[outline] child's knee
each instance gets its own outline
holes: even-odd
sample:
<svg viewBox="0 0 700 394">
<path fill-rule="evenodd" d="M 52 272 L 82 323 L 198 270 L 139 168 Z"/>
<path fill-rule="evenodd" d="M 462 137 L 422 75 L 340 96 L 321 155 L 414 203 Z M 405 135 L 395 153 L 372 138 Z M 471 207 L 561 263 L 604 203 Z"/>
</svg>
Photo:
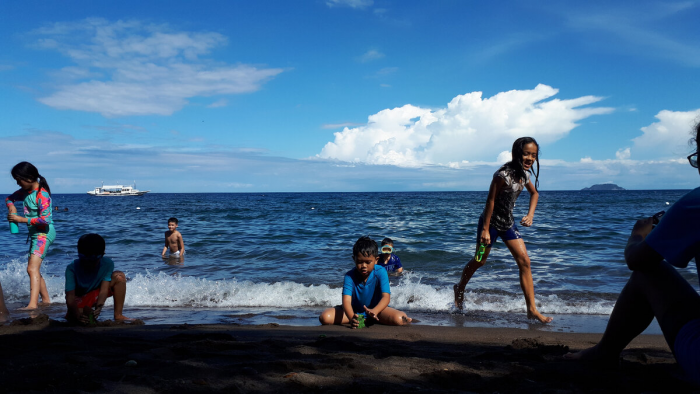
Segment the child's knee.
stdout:
<svg viewBox="0 0 700 394">
<path fill-rule="evenodd" d="M 335 309 L 333 308 L 329 308 L 325 310 L 319 315 L 319 322 L 323 325 L 330 325 L 334 324 L 335 318 Z"/>
<path fill-rule="evenodd" d="M 402 312 L 395 314 L 392 319 L 392 324 L 395 325 L 400 326 L 405 324 L 408 320 L 408 318 L 406 314 Z"/>
<path fill-rule="evenodd" d="M 516 259 L 516 262 L 520 270 L 521 269 L 529 270 L 531 267 L 531 262 L 529 258 L 530 257 L 526 257 L 522 258 Z"/>
<path fill-rule="evenodd" d="M 126 283 L 126 278 L 124 273 L 120 271 L 113 271 L 112 276 L 112 280 L 113 284 Z"/>
</svg>

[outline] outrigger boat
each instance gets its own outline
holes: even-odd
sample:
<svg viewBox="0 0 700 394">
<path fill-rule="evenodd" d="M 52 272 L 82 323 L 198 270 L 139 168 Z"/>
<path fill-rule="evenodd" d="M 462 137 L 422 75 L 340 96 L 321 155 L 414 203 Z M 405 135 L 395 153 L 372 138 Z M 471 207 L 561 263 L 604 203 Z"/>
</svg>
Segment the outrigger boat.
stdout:
<svg viewBox="0 0 700 394">
<path fill-rule="evenodd" d="M 105 186 L 103 183 L 101 187 L 97 187 L 93 190 L 86 193 L 93 196 L 141 196 L 151 191 L 150 190 L 144 191 L 140 191 L 135 188 L 135 183 L 131 186 L 117 185 L 111 185 Z"/>
</svg>

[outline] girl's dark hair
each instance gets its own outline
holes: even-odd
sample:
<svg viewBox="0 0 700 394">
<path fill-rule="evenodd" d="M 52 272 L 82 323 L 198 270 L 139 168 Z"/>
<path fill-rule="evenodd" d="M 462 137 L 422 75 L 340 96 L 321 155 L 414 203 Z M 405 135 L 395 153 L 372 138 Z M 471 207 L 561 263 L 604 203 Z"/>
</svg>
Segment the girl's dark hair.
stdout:
<svg viewBox="0 0 700 394">
<path fill-rule="evenodd" d="M 387 245 L 388 244 L 393 246 L 394 243 L 392 239 L 387 237 L 381 241 L 381 246 Z"/>
<path fill-rule="evenodd" d="M 700 119 L 696 124 L 694 129 L 693 138 L 689 141 L 690 143 L 695 145 L 696 152 L 698 149 L 698 144 L 700 141 Z"/>
<path fill-rule="evenodd" d="M 20 162 L 12 168 L 11 173 L 12 177 L 16 179 L 20 179 L 31 182 L 38 181 L 41 188 L 44 188 L 51 196 L 51 192 L 48 184 L 45 178 L 39 174 L 38 170 L 35 166 L 28 162 Z"/>
<path fill-rule="evenodd" d="M 540 165 L 539 164 L 539 155 L 540 149 L 539 145 L 534 138 L 528 137 L 520 137 L 514 142 L 512 148 L 512 160 L 503 165 L 500 169 L 511 169 L 514 173 L 516 180 L 520 182 L 527 179 L 522 160 L 523 154 L 524 146 L 533 142 L 537 147 L 537 155 L 535 159 L 537 167 L 535 172 L 535 165 L 532 166 L 529 171 L 535 176 L 535 182 L 533 182 L 535 189 L 538 189 L 539 181 L 538 181 Z"/>
<path fill-rule="evenodd" d="M 360 255 L 367 257 L 371 256 L 375 257 L 379 256 L 377 243 L 368 236 L 364 236 L 357 240 L 353 247 L 353 258 L 354 258 Z"/>
</svg>

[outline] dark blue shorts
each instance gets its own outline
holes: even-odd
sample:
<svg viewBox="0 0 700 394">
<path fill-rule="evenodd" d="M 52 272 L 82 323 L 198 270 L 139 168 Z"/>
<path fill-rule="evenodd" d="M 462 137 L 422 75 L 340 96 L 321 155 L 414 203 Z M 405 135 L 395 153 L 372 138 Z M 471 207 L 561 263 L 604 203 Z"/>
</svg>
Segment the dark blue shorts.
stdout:
<svg viewBox="0 0 700 394">
<path fill-rule="evenodd" d="M 491 247 L 495 242 L 498 237 L 505 241 L 517 239 L 521 239 L 522 237 L 516 225 L 514 223 L 508 230 L 502 231 L 498 230 L 492 226 L 489 227 L 489 231 L 491 242 L 487 247 Z M 477 246 L 480 242 L 481 231 L 483 227 L 483 217 L 480 217 L 477 228 L 477 233 L 476 240 Z"/>
</svg>

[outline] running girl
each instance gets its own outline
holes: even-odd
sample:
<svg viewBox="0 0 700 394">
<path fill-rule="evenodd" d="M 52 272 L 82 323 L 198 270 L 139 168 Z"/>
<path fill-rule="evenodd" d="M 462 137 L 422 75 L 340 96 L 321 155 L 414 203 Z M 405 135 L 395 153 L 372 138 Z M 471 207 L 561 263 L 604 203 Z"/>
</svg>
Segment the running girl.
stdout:
<svg viewBox="0 0 700 394">
<path fill-rule="evenodd" d="M 552 322 L 552 317 L 546 317 L 539 313 L 535 305 L 534 288 L 530 265 L 530 260 L 521 236 L 514 222 L 513 213 L 514 204 L 524 187 L 530 194 L 530 201 L 528 214 L 519 222 L 524 226 L 528 227 L 532 225 L 534 213 L 538 200 L 538 192 L 539 160 L 538 156 L 539 146 L 533 138 L 523 136 L 515 141 L 512 148 L 512 160 L 501 167 L 494 175 L 491 183 L 485 208 L 480 217 L 477 229 L 477 241 L 475 257 L 464 267 L 460 282 L 454 286 L 455 304 L 460 310 L 463 306 L 464 291 L 468 282 L 478 268 L 484 266 L 494 241 L 500 236 L 510 251 L 519 268 L 520 284 L 524 294 L 527 307 L 527 316 L 531 319 L 536 319 L 543 323 Z M 530 173 L 535 175 L 535 183 L 530 182 Z M 536 162 L 537 172 L 532 169 Z M 480 251 L 482 244 L 484 248 Z"/>
<path fill-rule="evenodd" d="M 13 167 L 11 171 L 12 176 L 20 187 L 18 191 L 7 197 L 5 201 L 9 211 L 8 216 L 8 221 L 18 223 L 27 223 L 29 234 L 30 246 L 27 272 L 30 278 L 30 300 L 28 306 L 20 310 L 31 310 L 38 308 L 38 300 L 40 294 L 44 305 L 50 303 L 50 299 L 45 282 L 40 273 L 40 267 L 50 245 L 55 240 L 55 231 L 52 222 L 52 213 L 50 189 L 45 178 L 41 176 L 35 166 L 27 162 L 21 162 Z M 24 217 L 18 215 L 13 202 L 23 200 L 24 210 Z"/>
</svg>

